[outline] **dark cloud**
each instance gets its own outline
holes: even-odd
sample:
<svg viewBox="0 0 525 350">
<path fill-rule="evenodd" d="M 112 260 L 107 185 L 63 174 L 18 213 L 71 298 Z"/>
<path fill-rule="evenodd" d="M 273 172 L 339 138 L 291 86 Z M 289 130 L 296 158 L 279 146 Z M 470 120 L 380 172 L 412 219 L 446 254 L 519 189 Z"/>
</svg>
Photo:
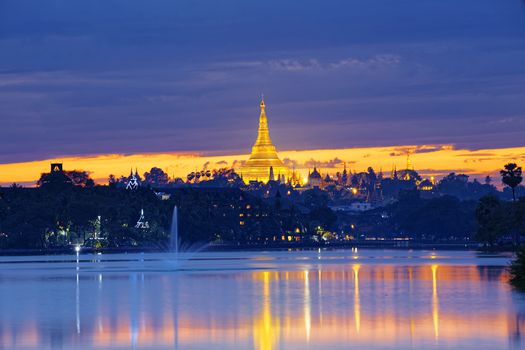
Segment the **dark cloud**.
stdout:
<svg viewBox="0 0 525 350">
<path fill-rule="evenodd" d="M 300 163 L 299 165 L 298 161 L 290 159 L 291 158 L 285 158 L 284 157 L 283 162 L 287 167 L 292 168 L 298 168 L 300 167 Z"/>
<path fill-rule="evenodd" d="M 301 169 L 310 169 L 314 167 L 327 169 L 329 168 L 334 169 L 343 167 L 343 164 L 350 165 L 355 164 L 357 161 L 344 161 L 336 157 L 335 158 L 327 161 L 325 160 L 319 160 L 312 158 L 302 163 L 298 161 L 287 158 L 283 158 L 283 163 L 290 168 Z"/>
<path fill-rule="evenodd" d="M 478 157 L 474 158 L 466 159 L 462 162 L 469 164 L 467 163 L 478 163 L 486 161 L 493 161 L 494 159 L 494 157 Z"/>
<path fill-rule="evenodd" d="M 497 156 L 497 153 L 493 152 L 485 152 L 479 153 L 481 152 L 478 152 L 474 153 L 463 153 L 456 155 L 459 157 L 469 157 L 473 158 L 482 157 L 492 157 Z"/>
<path fill-rule="evenodd" d="M 318 168 L 335 168 L 344 163 L 343 162 L 343 161 L 336 157 L 336 158 L 333 159 L 328 161 L 321 161 L 313 159 L 313 158 L 307 161 L 303 164 L 303 167 L 308 168 L 313 168 L 314 166 Z"/>
<path fill-rule="evenodd" d="M 441 169 L 423 168 L 425 169 L 417 169 L 418 173 L 423 175 L 430 174 L 443 174 L 443 170 Z M 472 169 L 464 168 L 459 168 L 457 169 L 452 169 L 447 171 L 445 175 L 452 173 L 459 174 L 472 173 Z"/>
<path fill-rule="evenodd" d="M 236 169 L 241 167 L 244 166 L 245 162 L 245 160 L 234 160 L 232 164 L 232 168 L 235 168 Z"/>
<path fill-rule="evenodd" d="M 393 157 L 400 156 L 406 156 L 410 154 L 430 153 L 449 149 L 452 147 L 449 145 L 423 145 L 419 146 L 413 146 L 397 147 L 393 149 L 395 150 L 388 155 Z"/>
</svg>

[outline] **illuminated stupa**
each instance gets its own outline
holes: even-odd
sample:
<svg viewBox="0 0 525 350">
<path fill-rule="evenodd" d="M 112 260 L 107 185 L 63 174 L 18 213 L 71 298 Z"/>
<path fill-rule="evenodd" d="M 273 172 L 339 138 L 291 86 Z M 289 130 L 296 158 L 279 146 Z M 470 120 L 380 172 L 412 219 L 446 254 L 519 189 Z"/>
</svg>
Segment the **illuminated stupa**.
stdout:
<svg viewBox="0 0 525 350">
<path fill-rule="evenodd" d="M 265 111 L 265 104 L 262 98 L 260 105 L 261 111 L 259 121 L 258 136 L 252 150 L 250 157 L 242 167 L 241 166 L 240 172 L 245 182 L 256 181 L 267 182 L 270 178 L 271 170 L 277 179 L 283 178 L 287 179 L 289 175 L 289 170 L 279 158 L 275 147 L 272 142 L 269 134 L 268 123 Z"/>
</svg>

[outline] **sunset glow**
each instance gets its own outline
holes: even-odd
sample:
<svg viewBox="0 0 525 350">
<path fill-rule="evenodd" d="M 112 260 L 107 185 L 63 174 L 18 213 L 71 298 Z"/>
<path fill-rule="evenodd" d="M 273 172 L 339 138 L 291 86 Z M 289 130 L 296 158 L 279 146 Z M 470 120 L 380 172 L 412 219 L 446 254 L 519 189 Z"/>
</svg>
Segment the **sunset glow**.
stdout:
<svg viewBox="0 0 525 350">
<path fill-rule="evenodd" d="M 408 145 L 402 146 L 335 149 L 303 150 L 279 152 L 279 156 L 290 168 L 294 168 L 304 176 L 315 165 L 323 172 L 333 174 L 343 169 L 345 161 L 348 169 L 357 172 L 365 171 L 369 165 L 377 171 L 381 170 L 388 176 L 394 166 L 399 170 L 407 167 L 407 152 L 410 152 L 410 160 L 414 168 L 425 177 L 440 177 L 451 172 L 463 173 L 480 178 L 487 175 L 496 176 L 500 168 L 508 161 L 524 162 L 525 158 L 525 147 L 486 149 L 475 150 L 457 149 L 452 145 Z M 20 163 L 0 164 L 0 184 L 7 185 L 14 182 L 31 185 L 37 180 L 41 173 L 49 171 L 49 164 L 53 162 L 63 162 L 65 169 L 88 170 L 97 183 L 106 185 L 109 174 L 117 176 L 129 174 L 131 168 L 137 168 L 140 175 L 154 166 L 162 168 L 172 177 L 185 177 L 189 172 L 205 168 L 216 169 L 224 167 L 233 167 L 237 169 L 248 157 L 248 155 L 236 155 L 212 156 L 196 153 L 146 153 L 129 155 L 117 154 L 109 154 L 74 157 L 70 156 Z"/>
</svg>

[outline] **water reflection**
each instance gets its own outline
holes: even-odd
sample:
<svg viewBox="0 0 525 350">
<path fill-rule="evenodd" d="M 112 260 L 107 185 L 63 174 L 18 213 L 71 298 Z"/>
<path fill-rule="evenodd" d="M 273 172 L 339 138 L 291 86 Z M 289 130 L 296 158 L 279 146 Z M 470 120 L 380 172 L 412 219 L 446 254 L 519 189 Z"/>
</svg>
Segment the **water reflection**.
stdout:
<svg viewBox="0 0 525 350">
<path fill-rule="evenodd" d="M 470 349 L 481 345 L 491 349 L 518 347 L 523 344 L 521 335 L 525 330 L 524 297 L 512 293 L 505 282 L 506 276 L 503 267 L 492 267 L 488 270 L 474 266 L 455 266 L 434 264 L 409 266 L 386 264 L 356 264 L 352 263 L 316 265 L 262 270 L 239 270 L 227 272 L 141 273 L 126 272 L 94 273 L 80 269 L 70 278 L 54 270 L 45 280 L 40 276 L 23 278 L 0 274 L 0 348 L 48 349 L 53 348 L 75 349 L 184 348 L 190 345 L 197 349 L 218 348 L 226 349 L 251 348 L 263 350 L 302 348 L 368 349 L 391 347 L 440 349 L 446 347 Z M 22 301 L 13 305 L 15 298 Z"/>
<path fill-rule="evenodd" d="M 303 306 L 304 312 L 304 318 L 306 338 L 306 342 L 308 342 L 310 338 L 311 326 L 311 309 L 310 311 L 311 305 L 310 291 L 309 278 L 309 271 L 305 269 L 304 274 L 304 308 Z"/>
<path fill-rule="evenodd" d="M 271 310 L 270 277 L 269 272 L 265 271 L 263 273 L 262 313 L 254 319 L 253 331 L 254 345 L 255 349 L 268 350 L 273 349 L 279 337 L 279 332 L 280 328 L 279 324 L 279 320 L 273 317 Z"/>
<path fill-rule="evenodd" d="M 357 333 L 359 333 L 361 321 L 360 301 L 359 300 L 359 273 L 360 265 L 356 264 L 352 266 L 352 267 L 354 275 L 354 309 L 355 329 Z"/>
<path fill-rule="evenodd" d="M 77 334 L 80 334 L 80 296 L 79 273 L 77 268 L 76 279 L 76 296 L 75 300 L 76 312 L 76 324 Z"/>
<path fill-rule="evenodd" d="M 434 336 L 436 340 L 438 339 L 439 335 L 439 304 L 437 288 L 437 272 L 438 266 L 436 265 L 431 265 L 432 275 L 432 316 L 434 328 Z"/>
</svg>

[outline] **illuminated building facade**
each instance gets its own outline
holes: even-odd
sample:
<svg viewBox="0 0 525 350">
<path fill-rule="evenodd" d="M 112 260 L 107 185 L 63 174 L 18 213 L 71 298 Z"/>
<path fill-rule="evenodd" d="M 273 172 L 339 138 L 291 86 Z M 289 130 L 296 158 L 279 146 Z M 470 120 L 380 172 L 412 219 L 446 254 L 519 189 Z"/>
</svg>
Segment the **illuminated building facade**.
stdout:
<svg viewBox="0 0 525 350">
<path fill-rule="evenodd" d="M 145 220 L 144 210 L 142 209 L 141 208 L 140 217 L 135 226 L 135 228 L 140 229 L 149 229 L 149 222 Z"/>
<path fill-rule="evenodd" d="M 239 171 L 245 183 L 249 183 L 251 181 L 258 181 L 266 183 L 270 178 L 272 176 L 277 179 L 288 178 L 290 171 L 279 158 L 275 147 L 272 142 L 269 134 L 268 123 L 265 111 L 265 105 L 264 100 L 261 100 L 260 107 L 260 113 L 258 135 L 249 158 Z"/>
<path fill-rule="evenodd" d="M 318 188 L 322 186 L 322 179 L 321 175 L 316 168 L 315 166 L 314 169 L 312 173 L 309 173 L 308 178 L 308 185 L 313 188 Z"/>
<path fill-rule="evenodd" d="M 128 178 L 126 185 L 126 189 L 129 190 L 135 190 L 139 188 L 140 186 L 140 182 L 138 172 L 136 168 L 135 172 L 134 174 L 132 169 Z"/>
</svg>

